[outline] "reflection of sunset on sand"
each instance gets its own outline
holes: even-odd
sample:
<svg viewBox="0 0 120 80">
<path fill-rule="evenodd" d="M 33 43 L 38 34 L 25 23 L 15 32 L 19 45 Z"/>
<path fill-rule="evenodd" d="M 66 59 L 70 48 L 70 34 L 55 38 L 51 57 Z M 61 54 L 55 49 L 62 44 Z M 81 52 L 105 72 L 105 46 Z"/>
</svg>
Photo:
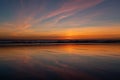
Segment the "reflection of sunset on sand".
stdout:
<svg viewBox="0 0 120 80">
<path fill-rule="evenodd" d="M 12 75 L 16 75 L 16 78 L 26 78 L 26 76 L 30 76 L 35 79 L 47 79 L 47 80 L 55 78 L 56 79 L 61 78 L 66 80 L 67 79 L 75 79 L 96 80 L 100 78 L 94 75 L 94 70 L 95 71 L 97 71 L 95 74 L 102 74 L 102 72 L 106 73 L 108 68 L 111 66 L 112 69 L 118 68 L 118 63 L 113 61 L 115 60 L 115 61 L 119 60 L 120 54 L 119 55 L 120 51 L 119 49 L 120 47 L 119 45 L 96 45 L 80 45 L 70 44 L 66 45 L 62 45 L 36 46 L 26 46 L 6 47 L 0 48 L 0 53 L 1 51 L 0 58 L 0 62 L 5 62 L 4 68 L 6 68 L 7 65 L 14 70 L 11 72 L 18 72 Z M 90 71 L 92 74 L 90 74 L 86 71 Z M 53 76 L 53 78 L 51 77 L 49 76 Z M 56 77 L 54 76 L 57 75 Z M 109 79 L 107 76 L 106 77 Z M 0 68 L 1 70 L 1 66 Z M 90 66 L 87 66 L 88 65 Z"/>
<path fill-rule="evenodd" d="M 23 46 L 19 47 L 20 46 L 16 47 L 12 46 L 14 47 L 7 47 L 7 50 L 6 52 L 4 47 L 0 49 L 1 52 L 5 52 L 5 54 L 2 53 L 0 54 L 5 55 L 7 54 L 9 56 L 10 55 L 12 55 L 7 53 L 9 52 L 8 51 L 10 51 L 12 52 L 10 53 L 13 53 L 14 56 L 16 53 L 18 54 L 16 55 L 25 54 L 20 56 L 26 56 L 26 58 L 29 54 L 30 56 L 38 53 L 42 53 L 43 55 L 44 51 L 49 53 L 50 52 L 52 53 L 50 54 L 55 54 L 57 53 L 58 55 L 63 53 L 66 54 L 84 54 L 93 56 L 96 55 L 109 55 L 110 57 L 109 53 L 106 53 L 107 51 L 114 52 L 112 51 L 116 52 L 114 54 L 114 55 L 118 55 L 120 54 L 115 54 L 116 53 L 120 53 L 119 47 L 120 49 L 119 43 L 118 45 L 116 44 L 117 45 L 111 44 L 106 45 L 98 44 L 100 45 L 94 44 L 92 45 L 88 44 L 84 45 L 86 44 L 81 45 L 83 44 L 78 45 L 80 44 L 62 44 L 58 45 L 60 44 L 54 45 L 55 44 L 51 45 L 47 46 L 48 45 L 40 46 L 42 45 L 38 46 L 26 46 L 28 47 Z M 98 54 L 100 53 L 104 53 L 105 54 Z M 18 51 L 19 53 L 17 53 Z"/>
</svg>

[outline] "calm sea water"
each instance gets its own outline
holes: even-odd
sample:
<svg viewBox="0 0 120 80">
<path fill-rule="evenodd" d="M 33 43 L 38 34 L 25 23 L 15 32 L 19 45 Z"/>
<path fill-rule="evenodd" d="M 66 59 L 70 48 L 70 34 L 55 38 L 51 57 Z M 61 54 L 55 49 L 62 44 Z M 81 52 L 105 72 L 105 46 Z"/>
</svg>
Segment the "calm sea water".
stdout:
<svg viewBox="0 0 120 80">
<path fill-rule="evenodd" d="M 62 45 L 64 44 L 60 45 L 51 45 L 31 46 L 14 46 L 4 47 L 0 47 L 0 80 L 120 80 L 120 45 L 94 45 L 78 45 L 70 44 Z"/>
</svg>

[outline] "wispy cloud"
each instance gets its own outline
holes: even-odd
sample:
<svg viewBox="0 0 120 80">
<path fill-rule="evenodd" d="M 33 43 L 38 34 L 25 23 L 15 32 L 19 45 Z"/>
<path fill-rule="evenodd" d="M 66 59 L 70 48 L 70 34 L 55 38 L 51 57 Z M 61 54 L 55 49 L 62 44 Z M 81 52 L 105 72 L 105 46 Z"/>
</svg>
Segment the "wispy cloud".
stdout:
<svg viewBox="0 0 120 80">
<path fill-rule="evenodd" d="M 48 23 L 52 21 L 51 20 L 55 23 L 51 25 L 57 25 L 58 22 L 63 19 L 71 16 L 74 15 L 79 11 L 81 11 L 87 9 L 96 5 L 102 2 L 104 0 L 69 0 L 63 3 L 64 4 L 60 6 L 60 7 L 53 11 L 51 11 L 42 16 L 38 15 L 40 14 L 44 11 L 45 7 L 45 5 L 38 6 L 38 9 L 32 9 L 28 15 L 29 10 L 26 10 L 28 9 L 23 6 L 25 6 L 24 4 L 24 0 L 20 0 L 21 6 L 21 10 L 19 10 L 18 16 L 16 17 L 18 17 L 13 24 L 15 26 L 17 26 L 15 27 L 19 29 L 18 30 L 28 29 L 28 28 L 32 27 L 36 24 L 40 23 L 44 20 L 46 20 L 53 17 L 57 17 L 54 19 L 48 20 Z M 35 17 L 38 16 L 38 18 Z"/>
<path fill-rule="evenodd" d="M 67 16 L 65 17 L 70 17 L 65 14 L 69 14 L 67 15 L 72 14 L 73 16 L 76 12 L 81 11 L 94 6 L 102 2 L 104 0 L 69 0 L 66 2 L 59 8 L 54 11 L 52 11 L 46 15 L 42 17 L 39 19 L 35 20 L 34 24 L 35 23 L 40 22 L 40 21 L 54 17 L 59 16 L 57 15 L 61 15 L 61 16 L 57 18 L 60 19 L 60 17 Z"/>
<path fill-rule="evenodd" d="M 92 15 L 90 15 L 92 14 L 88 15 L 89 17 L 85 16 L 87 17 L 84 17 L 81 22 L 77 22 L 79 21 L 76 19 L 69 20 L 64 22 L 61 24 L 58 23 L 62 20 L 64 20 L 64 19 L 76 14 L 79 10 L 80 11 L 87 9 L 96 5 L 102 2 L 104 0 L 69 0 L 64 2 L 63 5 L 62 5 L 55 10 L 50 11 L 47 13 L 41 16 L 40 15 L 41 13 L 45 13 L 45 10 L 46 6 L 44 4 L 36 7 L 39 7 L 36 9 L 33 8 L 33 9 L 30 9 L 30 11 L 29 10 L 29 8 L 31 8 L 30 6 L 28 8 L 24 7 L 26 6 L 24 2 L 24 0 L 20 0 L 21 8 L 18 12 L 18 13 L 15 20 L 8 23 L 6 23 L 3 25 L 11 28 L 15 28 L 16 31 L 14 32 L 18 33 L 23 32 L 23 31 L 28 29 L 32 27 L 36 28 L 34 27 L 37 27 L 34 25 L 38 24 L 39 28 L 40 26 L 45 27 L 49 27 L 47 26 L 51 27 L 58 26 L 60 27 L 68 25 L 75 26 L 75 25 L 78 26 L 75 24 L 80 24 L 82 21 L 82 23 L 87 21 L 86 20 L 88 21 Z M 44 23 L 40 24 L 43 20 L 46 20 L 50 18 L 52 18 L 55 17 L 54 19 L 51 19 Z M 94 13 L 93 16 L 95 16 Z M 88 20 L 86 18 L 89 18 Z M 37 18 L 35 17 L 38 16 Z M 31 12 L 29 13 L 27 12 Z"/>
</svg>

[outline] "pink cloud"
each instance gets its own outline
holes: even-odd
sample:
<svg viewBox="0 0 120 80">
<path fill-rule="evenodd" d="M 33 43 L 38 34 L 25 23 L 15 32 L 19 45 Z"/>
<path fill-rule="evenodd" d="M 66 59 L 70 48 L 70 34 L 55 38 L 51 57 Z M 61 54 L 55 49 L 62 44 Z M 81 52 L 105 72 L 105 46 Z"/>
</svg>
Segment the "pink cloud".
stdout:
<svg viewBox="0 0 120 80">
<path fill-rule="evenodd" d="M 45 16 L 38 18 L 40 19 L 34 20 L 33 24 L 35 24 L 42 21 L 43 20 L 54 17 L 59 16 L 57 18 L 56 20 L 58 21 L 64 18 L 65 18 L 69 17 L 73 15 L 79 11 L 81 11 L 87 9 L 96 5 L 102 2 L 104 0 L 70 0 L 66 2 L 61 6 L 61 7 L 54 11 L 52 11 L 46 15 L 43 15 Z M 69 16 L 67 16 L 68 13 Z M 62 15 L 60 16 L 57 15 Z"/>
<path fill-rule="evenodd" d="M 59 8 L 55 10 L 50 12 L 46 15 L 43 15 L 41 18 L 41 16 L 37 19 L 34 17 L 36 16 L 43 12 L 45 8 L 45 5 L 40 6 L 39 9 L 36 10 L 36 9 L 31 12 L 30 14 L 26 14 L 26 12 L 29 10 L 23 9 L 24 5 L 24 4 L 23 0 L 19 0 L 21 1 L 21 4 L 22 10 L 19 11 L 17 17 L 16 21 L 13 22 L 15 23 L 11 25 L 15 26 L 18 30 L 22 30 L 27 29 L 40 22 L 46 19 L 51 18 L 57 16 L 54 20 L 53 22 L 55 22 L 51 25 L 57 24 L 56 23 L 63 19 L 71 16 L 75 14 L 76 12 L 84 10 L 94 6 L 102 2 L 104 0 L 69 0 L 66 2 Z"/>
<path fill-rule="evenodd" d="M 94 6 L 102 2 L 102 0 L 75 0 L 73 1 L 74 0 L 67 2 L 62 5 L 64 6 L 62 6 L 58 9 L 54 11 L 53 11 L 45 17 L 46 19 L 49 18 L 62 14 L 69 13 L 77 11 L 80 11 Z"/>
</svg>

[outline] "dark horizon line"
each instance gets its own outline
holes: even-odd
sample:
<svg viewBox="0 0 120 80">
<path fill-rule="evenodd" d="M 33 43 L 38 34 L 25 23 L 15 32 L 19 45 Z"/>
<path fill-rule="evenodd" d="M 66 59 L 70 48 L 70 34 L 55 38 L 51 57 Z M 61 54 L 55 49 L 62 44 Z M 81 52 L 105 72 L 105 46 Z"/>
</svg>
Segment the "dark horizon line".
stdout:
<svg viewBox="0 0 120 80">
<path fill-rule="evenodd" d="M 7 39 L 3 39 L 5 38 L 1 39 L 0 37 L 0 41 L 4 41 L 11 40 L 9 41 L 21 40 L 21 41 L 30 40 L 28 41 L 34 40 L 38 41 L 39 40 L 120 40 L 120 38 L 96 38 L 84 39 L 80 38 L 82 39 L 58 39 L 60 38 L 56 39 L 51 39 L 53 38 L 49 39 L 43 39 L 45 38 L 41 39 L 23 39 L 25 38 L 21 39 L 16 39 L 18 38 L 14 39 L 9 38 Z"/>
<path fill-rule="evenodd" d="M 83 44 L 91 44 L 94 43 L 92 44 L 97 43 L 95 44 L 100 43 L 120 43 L 120 39 L 115 40 L 105 39 L 99 40 L 101 39 L 97 39 L 87 40 L 89 39 L 83 40 L 56 40 L 58 39 L 54 40 L 50 40 L 46 39 L 48 40 L 0 40 L 0 45 L 34 45 L 47 44 L 53 43 L 58 44 L 62 43 L 63 44 L 69 43 L 67 44 L 71 43 L 80 44 L 78 43 Z"/>
</svg>

